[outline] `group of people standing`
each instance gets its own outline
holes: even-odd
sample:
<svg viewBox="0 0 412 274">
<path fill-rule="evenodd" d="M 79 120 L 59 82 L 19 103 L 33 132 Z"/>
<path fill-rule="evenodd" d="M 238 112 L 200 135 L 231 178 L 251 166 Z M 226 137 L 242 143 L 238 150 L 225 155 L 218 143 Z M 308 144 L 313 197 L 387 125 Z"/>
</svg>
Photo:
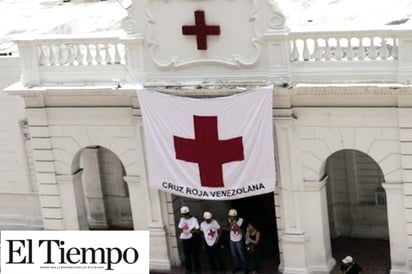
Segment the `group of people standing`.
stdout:
<svg viewBox="0 0 412 274">
<path fill-rule="evenodd" d="M 239 217 L 236 209 L 230 209 L 228 213 L 228 223 L 226 229 L 222 228 L 216 219 L 214 219 L 212 213 L 208 211 L 203 212 L 203 221 L 199 224 L 197 218 L 191 215 L 189 207 L 185 206 L 180 208 L 181 217 L 179 221 L 178 226 L 180 233 L 179 239 L 182 240 L 185 259 L 186 274 L 193 273 L 201 273 L 201 266 L 199 253 L 201 242 L 205 249 L 208 260 L 208 268 L 211 273 L 226 273 L 226 267 L 222 252 L 223 243 L 222 238 L 223 232 L 227 231 L 229 235 L 229 244 L 234 268 L 232 272 L 234 273 L 242 271 L 247 274 L 250 273 L 256 274 L 260 273 L 260 257 L 261 253 L 260 249 L 261 235 L 255 224 L 251 222 L 247 223 L 243 218 Z"/>
</svg>

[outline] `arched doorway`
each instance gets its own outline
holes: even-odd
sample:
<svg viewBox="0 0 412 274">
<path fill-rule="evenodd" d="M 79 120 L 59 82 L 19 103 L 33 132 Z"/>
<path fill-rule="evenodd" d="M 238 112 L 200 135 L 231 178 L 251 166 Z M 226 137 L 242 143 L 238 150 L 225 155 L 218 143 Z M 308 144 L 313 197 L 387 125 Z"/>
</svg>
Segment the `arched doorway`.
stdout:
<svg viewBox="0 0 412 274">
<path fill-rule="evenodd" d="M 236 208 L 242 215 L 245 219 L 255 223 L 261 232 L 262 262 L 262 273 L 277 273 L 278 266 L 280 262 L 279 251 L 278 229 L 277 227 L 274 194 L 275 193 L 271 192 L 266 194 L 239 199 L 231 201 L 231 207 Z"/>
<path fill-rule="evenodd" d="M 367 154 L 354 150 L 341 150 L 331 155 L 327 160 L 325 170 L 327 176 L 327 192 L 329 223 L 332 248 L 332 254 L 338 263 L 332 273 L 338 273 L 338 267 L 340 262 L 346 255 L 350 255 L 363 266 L 367 267 L 369 273 L 389 273 L 391 267 L 390 256 L 388 222 L 385 191 L 383 187 L 384 177 L 379 165 Z"/>
<path fill-rule="evenodd" d="M 184 205 L 189 206 L 192 215 L 198 218 L 199 223 L 203 221 L 202 216 L 204 211 L 208 211 L 212 212 L 214 217 L 225 231 L 224 232 L 223 240 L 225 245 L 224 250 L 225 260 L 228 271 L 232 269 L 232 264 L 228 241 L 229 237 L 227 229 L 228 221 L 228 211 L 232 208 L 236 208 L 239 215 L 247 221 L 252 221 L 257 225 L 261 232 L 262 238 L 262 273 L 277 273 L 278 266 L 280 262 L 279 253 L 279 243 L 278 239 L 274 196 L 274 192 L 240 199 L 223 201 L 203 200 L 198 200 L 172 195 L 173 208 L 175 219 L 176 231 L 178 232 L 177 225 L 179 221 L 180 215 L 179 211 L 180 207 Z M 180 234 L 176 233 L 178 244 L 178 248 L 181 261 L 183 262 L 184 258 L 181 243 L 178 238 Z M 208 269 L 205 264 L 203 269 Z"/>
<path fill-rule="evenodd" d="M 77 191 L 76 196 L 82 196 L 87 223 L 87 228 L 91 230 L 133 230 L 133 220 L 131 210 L 128 187 L 123 178 L 126 175 L 125 170 L 119 158 L 111 151 L 103 147 L 97 146 L 93 147 L 87 147 L 78 152 L 72 165 L 82 172 L 81 177 L 81 190 Z"/>
</svg>

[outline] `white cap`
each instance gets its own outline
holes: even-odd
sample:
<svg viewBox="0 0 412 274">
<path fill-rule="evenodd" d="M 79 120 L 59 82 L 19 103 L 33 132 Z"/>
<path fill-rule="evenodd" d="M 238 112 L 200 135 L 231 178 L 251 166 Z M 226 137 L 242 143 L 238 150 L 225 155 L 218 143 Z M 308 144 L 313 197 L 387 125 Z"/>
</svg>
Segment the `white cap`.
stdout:
<svg viewBox="0 0 412 274">
<path fill-rule="evenodd" d="M 190 212 L 189 207 L 185 206 L 184 206 L 180 208 L 180 213 L 182 214 L 186 214 Z"/>
<path fill-rule="evenodd" d="M 353 262 L 353 258 L 351 256 L 347 256 L 341 261 L 345 264 L 348 264 Z"/>
<path fill-rule="evenodd" d="M 232 217 L 236 217 L 237 215 L 238 214 L 236 209 L 230 209 L 228 213 L 228 216 Z"/>
<path fill-rule="evenodd" d="M 212 213 L 208 211 L 205 211 L 203 214 L 203 218 L 206 220 L 213 218 L 212 217 Z"/>
</svg>

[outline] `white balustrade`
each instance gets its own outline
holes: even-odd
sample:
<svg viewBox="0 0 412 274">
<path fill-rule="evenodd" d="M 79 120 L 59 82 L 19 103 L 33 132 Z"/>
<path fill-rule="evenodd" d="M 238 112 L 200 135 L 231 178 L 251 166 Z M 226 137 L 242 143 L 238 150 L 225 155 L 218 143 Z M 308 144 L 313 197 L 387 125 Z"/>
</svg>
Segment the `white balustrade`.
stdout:
<svg viewBox="0 0 412 274">
<path fill-rule="evenodd" d="M 255 80 L 261 81 L 305 83 L 366 83 L 389 82 L 407 83 L 412 82 L 412 30 L 387 30 L 299 32 L 290 32 L 283 35 L 268 33 L 260 42 L 269 45 L 267 55 L 262 54 L 258 57 L 269 61 L 257 63 L 258 68 L 252 72 L 254 76 L 242 77 L 251 71 L 249 67 L 238 67 L 229 74 L 213 75 L 206 79 L 230 80 L 230 77 L 241 77 L 242 81 Z M 17 40 L 22 61 L 22 83 L 27 85 L 75 83 L 80 84 L 95 84 L 113 82 L 114 78 L 120 81 L 175 83 L 189 81 L 203 78 L 190 62 L 176 70 L 176 63 L 171 61 L 170 69 L 159 67 L 153 61 L 153 53 L 144 45 L 144 36 L 122 37 L 83 36 L 61 35 L 59 36 L 41 36 L 35 39 L 30 38 Z"/>
<path fill-rule="evenodd" d="M 17 40 L 22 61 L 22 82 L 26 85 L 73 83 L 105 83 L 112 82 L 116 79 L 123 81 L 127 78 L 126 57 L 126 47 L 119 37 L 92 36 L 56 35 L 44 35 L 34 39 L 23 39 Z"/>
<path fill-rule="evenodd" d="M 99 39 L 87 38 L 80 39 L 70 38 L 43 38 L 40 40 L 36 41 L 36 45 L 38 56 L 38 66 L 76 66 L 99 65 L 125 64 L 125 50 L 124 45 L 119 42 L 119 38 L 107 39 L 97 38 Z"/>
<path fill-rule="evenodd" d="M 356 61 L 379 60 L 398 60 L 398 47 L 399 43 L 398 39 L 393 32 L 387 31 L 348 31 L 346 32 L 293 32 L 289 34 L 290 40 L 290 62 L 297 62 L 301 61 L 306 62 L 341 61 Z"/>
</svg>

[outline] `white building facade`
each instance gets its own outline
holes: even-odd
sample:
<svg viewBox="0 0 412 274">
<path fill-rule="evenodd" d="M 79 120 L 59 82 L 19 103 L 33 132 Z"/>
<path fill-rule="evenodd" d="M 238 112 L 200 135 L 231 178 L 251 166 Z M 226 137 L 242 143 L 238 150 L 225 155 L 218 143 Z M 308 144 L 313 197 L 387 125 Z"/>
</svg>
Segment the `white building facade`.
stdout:
<svg viewBox="0 0 412 274">
<path fill-rule="evenodd" d="M 17 40 L 22 61 L 22 77 L 20 82 L 7 88 L 7 94 L 21 96 L 24 100 L 28 135 L 18 142 L 27 144 L 16 159 L 24 159 L 22 176 L 15 182 L 1 185 L 1 195 L 11 199 L 24 194 L 22 199 L 34 212 L 33 219 L 18 227 L 50 230 L 79 229 L 126 229 L 149 230 L 151 234 L 151 269 L 165 270 L 180 263 L 179 250 L 175 226 L 178 206 L 186 202 L 199 211 L 214 205 L 193 201 L 186 201 L 149 187 L 146 173 L 143 128 L 139 104 L 135 90 L 140 86 L 182 96 L 209 97 L 229 95 L 256 86 L 274 84 L 273 111 L 275 151 L 278 177 L 271 207 L 277 232 L 275 246 L 280 260 L 279 269 L 282 273 L 330 273 L 337 259 L 332 254 L 331 239 L 341 236 L 389 240 L 390 247 L 390 274 L 412 273 L 412 89 L 409 84 L 412 79 L 412 31 L 391 29 L 359 31 L 293 32 L 286 27 L 285 18 L 274 1 L 227 0 L 219 1 L 163 1 L 147 0 L 133 2 L 122 24 L 128 35 L 122 37 L 59 35 Z M 220 32 L 208 35 L 203 40 L 195 34 L 182 34 L 182 26 L 197 26 L 198 10 L 206 18 L 203 27 L 220 26 Z M 16 129 L 3 129 L 21 137 Z M 0 215 L 0 224 L 5 223 L 6 213 Z"/>
</svg>

